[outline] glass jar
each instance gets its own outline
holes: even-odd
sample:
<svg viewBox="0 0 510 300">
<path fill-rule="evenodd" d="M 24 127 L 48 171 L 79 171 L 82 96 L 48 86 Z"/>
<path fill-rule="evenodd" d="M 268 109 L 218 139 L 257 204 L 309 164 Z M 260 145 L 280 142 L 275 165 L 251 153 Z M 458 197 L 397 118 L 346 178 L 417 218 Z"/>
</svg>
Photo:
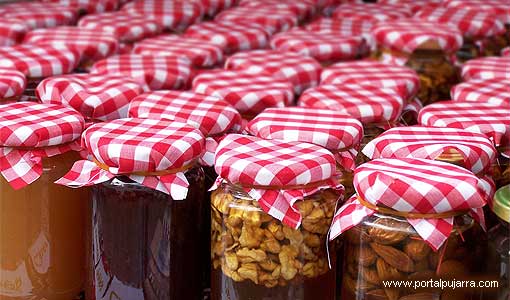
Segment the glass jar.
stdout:
<svg viewBox="0 0 510 300">
<path fill-rule="evenodd" d="M 195 300 L 202 299 L 202 289 L 205 260 L 202 250 L 206 243 L 202 241 L 204 225 L 203 211 L 204 175 L 202 168 L 196 167 L 185 172 L 189 185 L 188 194 L 186 200 L 176 201 L 166 194 L 143 186 L 125 177 L 117 177 L 105 183 L 94 186 L 92 190 L 93 208 L 93 229 L 94 293 L 96 299 L 177 299 L 186 299 Z"/>
<path fill-rule="evenodd" d="M 470 299 L 472 290 L 453 289 L 411 288 L 392 289 L 383 287 L 383 280 L 426 281 L 440 279 L 446 280 L 450 279 L 463 280 L 477 276 L 485 258 L 484 253 L 483 238 L 484 234 L 481 228 L 471 217 L 464 215 L 455 217 L 453 231 L 443 246 L 435 253 L 430 247 L 416 232 L 412 226 L 404 218 L 377 213 L 346 232 L 344 243 L 344 258 L 341 300 L 400 299 L 418 299 L 418 295 L 428 295 L 428 299 Z"/>
<path fill-rule="evenodd" d="M 489 280 L 499 280 L 499 285 L 497 290 L 488 291 L 484 296 L 484 299 L 489 300 L 508 300 L 510 296 L 510 230 L 509 226 L 510 218 L 510 184 L 498 190 L 495 195 L 492 210 L 498 217 L 499 223 L 495 227 L 491 228 L 488 234 L 489 248 L 487 268 L 488 268 Z"/>
<path fill-rule="evenodd" d="M 34 299 L 69 300 L 79 296 L 83 290 L 85 278 L 85 224 L 86 204 L 89 196 L 88 189 L 71 189 L 53 183 L 66 173 L 76 160 L 80 159 L 78 153 L 70 151 L 60 155 L 42 159 L 43 169 L 41 177 L 29 185 L 16 191 L 6 182 L 4 178 L 0 176 L 0 299 L 4 300 L 25 299 Z"/>
<path fill-rule="evenodd" d="M 388 122 L 387 124 L 363 124 L 364 131 L 363 129 L 364 134 L 360 144 L 360 149 L 362 149 L 369 143 L 378 136 L 384 132 L 386 132 L 384 128 L 391 127 L 389 128 L 394 127 L 394 125 Z M 370 160 L 370 159 L 365 156 L 360 150 L 356 158 L 356 165 L 357 165 L 361 164 Z"/>
<path fill-rule="evenodd" d="M 424 106 L 441 100 L 446 100 L 450 98 L 450 91 L 453 86 L 460 82 L 460 78 L 459 71 L 447 57 L 445 53 L 441 50 L 431 49 L 416 49 L 410 56 L 405 66 L 412 68 L 418 73 L 420 80 L 420 88 L 417 96 L 422 102 Z"/>
<path fill-rule="evenodd" d="M 328 249 L 327 236 L 339 195 L 331 190 L 325 190 L 296 203 L 303 218 L 300 228 L 296 230 L 286 226 L 262 211 L 258 203 L 237 186 L 224 184 L 212 193 L 211 202 L 212 214 L 211 251 L 212 267 L 211 300 L 259 300 L 268 299 L 277 300 L 322 299 L 326 300 L 335 299 L 336 257 L 331 257 L 331 269 L 328 264 L 328 251 L 335 254 L 336 248 Z"/>
<path fill-rule="evenodd" d="M 487 37 L 481 40 L 476 40 L 469 38 L 464 37 L 464 42 L 461 48 L 457 51 L 456 55 L 459 62 L 463 63 L 471 59 L 487 56 L 499 56 L 500 52 L 507 46 L 506 35 L 496 35 L 494 36 Z"/>
</svg>

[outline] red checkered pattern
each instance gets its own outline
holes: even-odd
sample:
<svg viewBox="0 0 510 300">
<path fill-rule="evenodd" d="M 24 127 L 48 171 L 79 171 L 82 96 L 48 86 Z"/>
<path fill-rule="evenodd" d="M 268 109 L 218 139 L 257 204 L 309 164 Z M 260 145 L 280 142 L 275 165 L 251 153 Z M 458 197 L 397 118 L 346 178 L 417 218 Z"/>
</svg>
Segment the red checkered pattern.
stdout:
<svg viewBox="0 0 510 300">
<path fill-rule="evenodd" d="M 272 8 L 237 7 L 221 12 L 216 16 L 215 20 L 219 22 L 226 22 L 240 24 L 246 24 L 251 25 L 256 24 L 262 27 L 270 34 L 288 30 L 298 24 L 298 16 L 289 10 L 279 10 L 277 11 Z"/>
<path fill-rule="evenodd" d="M 199 22 L 202 18 L 202 8 L 199 3 L 191 1 L 179 1 L 157 0 L 137 0 L 127 4 L 123 8 L 123 10 L 133 14 L 137 14 L 146 16 L 156 20 L 164 26 L 165 30 L 182 31 L 191 25 Z"/>
<path fill-rule="evenodd" d="M 373 28 L 372 33 L 376 42 L 380 47 L 407 53 L 411 53 L 420 46 L 426 42 L 434 41 L 445 53 L 454 53 L 462 46 L 463 40 L 461 32 L 456 28 L 450 25 L 442 24 L 435 22 L 418 21 L 411 19 L 405 20 L 397 20 L 379 23 Z M 381 60 L 402 65 L 407 61 L 407 57 L 402 57 L 386 53 Z"/>
<path fill-rule="evenodd" d="M 368 19 L 360 19 L 350 18 L 334 19 L 322 17 L 304 26 L 304 29 L 314 32 L 321 32 L 332 33 L 337 34 L 343 36 L 362 36 L 369 35 L 372 29 L 376 23 L 376 21 Z"/>
<path fill-rule="evenodd" d="M 374 205 L 383 205 L 397 211 L 426 214 L 442 213 L 452 211 L 472 210 L 477 215 L 486 202 L 482 183 L 473 173 L 458 166 L 443 162 L 421 159 L 401 158 L 403 159 L 377 159 L 362 165 L 356 169 L 354 176 L 354 186 L 360 198 Z M 453 228 L 453 216 L 442 219 L 407 219 L 417 232 L 431 247 L 434 251 L 438 250 L 448 238 Z M 339 209 L 334 218 L 331 230 L 331 240 L 347 230 L 359 224 L 365 217 L 373 215 L 374 211 L 362 205 L 355 195 Z M 482 218 L 480 223 L 484 223 Z"/>
<path fill-rule="evenodd" d="M 379 21 L 384 21 L 412 17 L 412 12 L 408 7 L 400 5 L 396 5 L 373 3 L 347 3 L 341 5 L 336 8 L 332 15 L 332 19 L 342 19 L 346 18 L 351 19 L 359 19 Z"/>
<path fill-rule="evenodd" d="M 459 7 L 468 8 L 486 11 L 493 13 L 499 19 L 507 24 L 510 24 L 510 3 L 506 0 L 446 0 L 446 5 L 452 7 Z"/>
<path fill-rule="evenodd" d="M 506 47 L 508 48 L 504 48 L 501 52 L 501 56 L 510 56 L 510 47 Z"/>
<path fill-rule="evenodd" d="M 484 57 L 470 60 L 465 63 L 462 68 L 461 75 L 464 81 L 468 81 L 476 79 L 492 79 L 496 78 L 505 79 L 510 79 L 510 57 Z"/>
<path fill-rule="evenodd" d="M 128 42 L 126 43 L 135 42 L 158 34 L 163 30 L 160 24 L 154 20 L 146 16 L 138 15 L 134 15 L 124 12 L 115 12 L 111 13 L 107 13 L 88 15 L 84 17 L 79 21 L 78 26 L 90 29 L 103 31 L 112 34 L 121 42 Z"/>
<path fill-rule="evenodd" d="M 241 0 L 239 4 L 241 6 L 257 8 L 265 8 L 274 10 L 275 12 L 286 11 L 290 11 L 297 15 L 300 21 L 307 20 L 313 17 L 317 12 L 317 6 L 314 1 L 306 0 L 288 0 L 284 1 L 280 0 Z"/>
<path fill-rule="evenodd" d="M 193 0 L 196 2 L 202 7 L 206 16 L 212 17 L 218 13 L 222 11 L 232 7 L 237 4 L 238 0 Z"/>
<path fill-rule="evenodd" d="M 334 153 L 338 163 L 347 169 L 353 169 L 355 165 L 356 150 L 363 136 L 363 126 L 359 121 L 347 115 L 335 111 L 295 107 L 290 107 L 286 108 L 271 108 L 267 109 L 249 122 L 245 130 L 250 134 L 261 138 L 282 140 L 288 142 L 303 142 L 312 143 L 326 148 Z"/>
<path fill-rule="evenodd" d="M 418 93 L 420 81 L 417 73 L 413 70 L 404 66 L 392 65 L 370 60 L 363 61 L 341 62 L 324 69 L 321 75 L 321 85 L 330 84 L 353 84 L 351 83 L 391 88 L 395 88 L 404 99 L 411 99 Z"/>
<path fill-rule="evenodd" d="M 485 103 L 461 102 L 445 101 L 443 102 L 435 103 L 427 106 L 420 111 L 419 118 L 419 123 L 426 126 L 445 127 L 465 129 L 472 132 L 482 133 L 489 137 L 494 142 L 496 146 L 505 145 L 510 141 L 510 107 L 504 107 L 497 105 Z"/>
<path fill-rule="evenodd" d="M 297 142 L 286 142 L 274 140 L 265 140 L 251 136 L 232 134 L 225 137 L 220 143 L 216 151 L 215 170 L 219 177 L 212 191 L 224 182 L 230 182 L 234 184 L 240 184 L 247 193 L 258 202 L 264 211 L 292 228 L 299 228 L 302 218 L 294 203 L 323 189 L 330 188 L 341 189 L 335 178 L 336 172 L 335 158 L 328 150 L 316 145 Z M 286 187 L 304 185 L 326 181 L 319 187 L 296 189 L 286 189 Z"/>
<path fill-rule="evenodd" d="M 293 84 L 295 93 L 299 94 L 308 88 L 318 85 L 321 71 L 321 66 L 317 61 L 312 58 L 303 56 L 296 53 L 288 52 L 280 52 L 272 50 L 255 50 L 257 51 L 244 52 L 233 55 L 227 60 L 225 65 L 227 69 L 243 69 L 250 73 L 266 73 L 276 78 L 285 79 Z"/>
<path fill-rule="evenodd" d="M 16 70 L 0 68 L 0 103 L 2 98 L 3 99 L 14 97 L 22 95 L 26 87 L 27 81 L 23 73 Z"/>
<path fill-rule="evenodd" d="M 0 47 L 0 67 L 14 68 L 22 72 L 29 78 L 40 78 L 54 76 L 72 72 L 76 67 L 80 60 L 80 55 L 78 51 L 64 46 L 40 45 L 17 45 L 19 46 L 5 47 Z"/>
<path fill-rule="evenodd" d="M 289 51 L 312 57 L 319 61 L 324 62 L 354 59 L 360 55 L 365 40 L 361 37 L 342 37 L 334 33 L 327 33 L 313 32 L 302 30 L 292 30 L 287 32 L 279 33 L 272 38 L 270 43 L 272 48 L 284 52 Z"/>
<path fill-rule="evenodd" d="M 471 37 L 480 38 L 503 34 L 506 31 L 503 23 L 494 17 L 494 15 L 486 11 L 475 9 L 466 9 L 459 7 L 438 7 L 436 8 L 426 8 L 419 11 L 414 17 L 422 19 L 431 22 L 456 26 L 462 33 L 466 37 Z"/>
<path fill-rule="evenodd" d="M 8 19 L 2 18 L 4 19 L 0 19 L 0 47 L 11 46 L 21 42 L 25 33 L 29 30 L 23 21 L 15 19 Z"/>
<path fill-rule="evenodd" d="M 57 28 L 32 30 L 26 34 L 24 41 L 25 44 L 35 44 L 42 45 L 47 44 L 57 46 L 66 46 L 75 49 L 81 53 L 84 60 L 97 60 L 105 58 L 117 52 L 119 47 L 117 40 L 113 35 L 100 31 L 85 28 L 75 27 L 55 27 Z"/>
<path fill-rule="evenodd" d="M 14 3 L 2 5 L 0 12 L 2 14 L 2 18 L 13 19 L 17 19 L 23 22 L 29 29 L 52 27 L 75 24 L 77 20 L 77 10 L 74 8 L 56 4 L 54 3 L 49 3 L 27 2 L 23 1 L 23 2 Z"/>
<path fill-rule="evenodd" d="M 216 65 L 223 61 L 223 53 L 222 49 L 213 43 L 197 39 L 184 37 L 176 35 L 165 35 L 149 39 L 145 39 L 136 45 L 133 51 L 134 54 L 150 55 L 173 56 L 180 56 L 185 57 L 190 60 L 194 67 L 211 67 Z"/>
<path fill-rule="evenodd" d="M 490 79 L 486 80 L 482 79 L 483 80 L 474 80 L 459 84 L 452 88 L 451 93 L 452 100 L 464 102 L 476 102 L 489 103 L 506 107 L 510 107 L 510 79 Z"/>
<path fill-rule="evenodd" d="M 390 4 L 395 5 L 406 6 L 411 10 L 413 14 L 422 9 L 428 7 L 438 7 L 442 6 L 443 2 L 443 0 L 378 0 L 377 3 L 384 4 Z"/>
<path fill-rule="evenodd" d="M 201 164 L 208 166 L 212 166 L 214 162 L 214 155 L 217 145 L 216 139 L 228 132 L 239 132 L 241 128 L 241 116 L 236 109 L 226 102 L 219 98 L 190 92 L 170 91 L 159 91 L 141 95 L 135 98 L 131 103 L 129 109 L 129 116 L 138 118 L 167 119 L 185 122 L 199 129 L 206 137 L 206 148 L 201 158 Z"/>
<path fill-rule="evenodd" d="M 107 121 L 127 117 L 128 105 L 133 98 L 143 93 L 143 86 L 133 79 L 115 75 L 76 74 L 52 77 L 43 80 L 38 86 L 35 93 L 42 103 L 49 103 L 58 104 L 74 108 L 84 116 L 87 120 L 94 121 Z"/>
<path fill-rule="evenodd" d="M 344 85 L 322 85 L 318 87 L 307 90 L 301 96 L 299 100 L 299 106 L 333 110 L 348 114 L 366 124 L 374 123 L 379 124 L 393 123 L 397 121 L 402 111 L 404 104 L 402 99 L 395 90 L 386 88 L 363 86 L 352 84 Z"/>
<path fill-rule="evenodd" d="M 70 108 L 51 104 L 41 104 L 30 102 L 19 102 L 0 105 L 0 154 L 0 172 L 6 181 L 16 190 L 24 187 L 38 179 L 43 172 L 42 158 L 55 156 L 71 150 L 80 150 L 79 144 L 73 142 L 79 138 L 84 126 L 84 119 L 79 113 Z"/>
<path fill-rule="evenodd" d="M 69 172 L 55 183 L 75 188 L 98 184 L 123 175 L 145 186 L 168 194 L 175 200 L 182 200 L 186 198 L 189 184 L 185 176 L 185 171 L 171 172 L 173 170 L 192 165 L 204 149 L 204 138 L 198 130 L 186 124 L 167 120 L 158 120 L 127 118 L 92 125 L 82 134 L 82 144 L 99 163 L 108 166 L 107 171 L 94 162 L 87 160 L 77 161 Z M 169 170 L 169 174 L 161 175 L 144 175 L 143 172 L 155 172 Z"/>
<path fill-rule="evenodd" d="M 286 80 L 279 80 L 267 75 L 259 74 L 253 74 L 242 71 L 230 71 L 220 70 L 201 74 L 195 77 L 193 81 L 192 87 L 195 92 L 214 96 L 223 99 L 235 107 L 240 113 L 248 115 L 257 114 L 269 107 L 283 107 L 292 103 L 294 98 L 292 85 Z"/>
<path fill-rule="evenodd" d="M 397 127 L 389 129 L 366 145 L 362 151 L 369 159 L 388 158 L 412 158 L 429 159 L 433 160 L 437 158 L 446 151 L 451 150 L 455 150 L 459 152 L 464 159 L 464 166 L 475 174 L 482 175 L 488 172 L 497 155 L 497 151 L 492 143 L 485 135 L 471 132 L 461 129 L 432 127 L 410 126 L 408 127 Z"/>
<path fill-rule="evenodd" d="M 53 3 L 57 3 L 64 6 L 76 8 L 82 11 L 89 13 L 99 13 L 116 10 L 119 6 L 119 0 L 42 0 L 42 2 Z"/>
<path fill-rule="evenodd" d="M 269 35 L 262 27 L 251 24 L 237 24 L 229 22 L 223 22 L 219 23 L 215 22 L 207 22 L 195 25 L 188 28 L 184 35 L 184 36 L 201 40 L 217 45 L 222 48 L 225 53 L 229 54 L 234 53 L 239 51 L 266 48 L 269 44 Z"/>
<path fill-rule="evenodd" d="M 146 56 L 135 54 L 125 54 L 123 55 L 113 56 L 95 63 L 92 68 L 90 73 L 104 73 L 123 75 L 131 77 L 143 84 L 147 85 L 151 90 L 172 89 L 181 89 L 188 86 L 191 76 L 191 63 L 188 59 L 183 57 L 163 56 Z"/>
</svg>

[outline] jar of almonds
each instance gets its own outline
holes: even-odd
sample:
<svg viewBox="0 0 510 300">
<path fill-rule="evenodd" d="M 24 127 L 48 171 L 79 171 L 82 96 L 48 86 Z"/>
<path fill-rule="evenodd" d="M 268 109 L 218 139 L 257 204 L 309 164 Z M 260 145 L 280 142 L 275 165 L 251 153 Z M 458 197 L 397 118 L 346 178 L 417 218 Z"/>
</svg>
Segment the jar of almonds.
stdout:
<svg viewBox="0 0 510 300">
<path fill-rule="evenodd" d="M 296 299 L 300 300 L 313 299 L 333 300 L 336 296 L 336 257 L 328 258 L 328 253 L 335 253 L 334 245 L 329 249 L 327 235 L 337 202 L 341 195 L 342 188 L 335 176 L 335 158 L 329 151 L 313 144 L 260 139 L 255 137 L 232 134 L 220 142 L 216 152 L 215 167 L 219 176 L 211 196 L 212 222 L 211 250 L 212 268 L 211 296 L 213 300 L 255 300 L 272 299 L 277 300 Z"/>
</svg>

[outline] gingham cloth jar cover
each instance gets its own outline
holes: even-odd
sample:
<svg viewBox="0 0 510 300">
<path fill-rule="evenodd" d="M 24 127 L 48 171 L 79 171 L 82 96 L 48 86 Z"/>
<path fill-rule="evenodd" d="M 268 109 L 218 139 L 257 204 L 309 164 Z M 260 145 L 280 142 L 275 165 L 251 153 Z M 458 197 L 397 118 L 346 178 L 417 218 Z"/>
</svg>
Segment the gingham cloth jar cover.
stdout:
<svg viewBox="0 0 510 300">
<path fill-rule="evenodd" d="M 222 11 L 230 8 L 236 5 L 238 1 L 236 0 L 195 0 L 195 2 L 199 3 L 203 9 L 204 16 L 212 17 L 218 13 Z"/>
<path fill-rule="evenodd" d="M 503 107 L 510 107 L 510 78 L 508 79 L 487 79 L 471 80 L 467 82 L 461 83 L 455 86 L 451 90 L 451 98 L 453 101 L 466 102 L 488 103 L 502 106 Z"/>
<path fill-rule="evenodd" d="M 97 74 L 110 74 L 121 75 L 133 78 L 142 84 L 146 85 L 150 90 L 173 89 L 181 89 L 187 87 L 192 76 L 191 63 L 188 59 L 184 57 L 147 55 L 130 54 L 121 54 L 123 55 L 112 56 L 106 59 L 96 62 L 92 67 L 90 72 Z"/>
<path fill-rule="evenodd" d="M 113 34 L 97 30 L 78 27 L 64 26 L 48 29 L 39 29 L 28 32 L 25 36 L 23 43 L 28 44 L 44 45 L 65 46 L 76 49 L 81 53 L 82 61 L 94 61 L 103 59 L 117 52 L 119 47 L 118 41 Z"/>
<path fill-rule="evenodd" d="M 330 150 L 335 156 L 337 162 L 343 169 L 352 170 L 355 168 L 355 160 L 359 144 L 363 136 L 363 126 L 357 119 L 342 113 L 330 110 L 295 107 L 289 107 L 285 108 L 269 108 L 265 110 L 248 123 L 245 130 L 248 134 L 261 138 L 268 139 L 274 139 L 289 142 L 303 142 L 315 144 Z"/>
<path fill-rule="evenodd" d="M 203 15 L 202 6 L 197 1 L 179 1 L 157 0 L 146 0 L 142 1 L 133 1 L 123 6 L 122 11 L 135 15 L 142 15 L 148 18 L 155 20 L 162 25 L 165 30 L 170 31 L 182 31 L 191 25 L 197 23 L 201 20 Z"/>
<path fill-rule="evenodd" d="M 0 47 L 11 46 L 16 44 L 22 42 L 25 33 L 29 31 L 28 27 L 25 23 L 20 20 L 3 18 L 0 22 Z"/>
<path fill-rule="evenodd" d="M 274 140 L 267 140 L 245 135 L 232 134 L 226 136 L 220 143 L 216 151 L 215 164 L 215 170 L 219 176 L 211 190 L 215 190 L 223 183 L 229 183 L 241 186 L 243 190 L 259 203 L 262 210 L 292 228 L 299 228 L 302 218 L 296 206 L 296 202 L 323 189 L 335 189 L 339 191 L 343 190 L 336 178 L 336 163 L 333 154 L 319 146 L 311 144 L 298 142 L 286 142 Z"/>
<path fill-rule="evenodd" d="M 163 35 L 152 38 L 146 39 L 136 44 L 133 50 L 133 54 L 164 56 L 179 56 L 187 58 L 195 68 L 207 68 L 215 66 L 223 62 L 224 57 L 222 48 L 213 43 L 199 39 L 184 37 L 177 35 Z"/>
<path fill-rule="evenodd" d="M 112 11 L 119 8 L 120 0 L 42 0 L 42 2 L 53 3 L 58 3 L 58 4 L 79 9 L 81 12 L 85 12 L 90 14 L 93 13 L 100 13 L 108 11 Z"/>
<path fill-rule="evenodd" d="M 287 80 L 283 79 L 274 78 L 266 74 L 254 74 L 241 70 L 215 70 L 209 72 L 203 73 L 197 76 L 193 79 L 192 88 L 195 92 L 213 96 L 223 99 L 236 108 L 246 119 L 250 119 L 257 114 L 269 107 L 283 107 L 291 104 L 294 98 L 293 87 Z"/>
<path fill-rule="evenodd" d="M 187 123 L 200 130 L 206 138 L 205 150 L 201 158 L 201 163 L 206 166 L 212 166 L 214 162 L 214 154 L 219 140 L 226 134 L 230 132 L 239 132 L 241 128 L 241 116 L 237 110 L 229 104 L 220 98 L 187 91 L 157 91 L 146 93 L 134 98 L 129 105 L 128 116 L 136 118 L 161 119 L 174 120 Z"/>
<path fill-rule="evenodd" d="M 133 15 L 120 11 L 118 12 L 114 12 L 88 15 L 80 19 L 77 26 L 80 27 L 106 32 L 114 35 L 120 43 L 132 43 L 159 34 L 163 29 L 161 25 L 154 20 L 142 15 Z"/>
<path fill-rule="evenodd" d="M 491 13 L 495 15 L 498 19 L 502 21 L 506 24 L 510 24 L 510 3 L 505 0 L 448 0 L 444 3 L 449 7 L 466 7 L 482 11 L 486 11 Z"/>
<path fill-rule="evenodd" d="M 250 24 L 239 24 L 231 22 L 204 22 L 190 27 L 184 32 L 184 37 L 194 38 L 206 42 L 215 44 L 223 50 L 227 54 L 231 54 L 240 51 L 266 48 L 269 44 L 269 35 L 261 26 Z"/>
<path fill-rule="evenodd" d="M 434 22 L 418 21 L 414 19 L 403 19 L 378 23 L 372 30 L 372 34 L 379 47 L 382 52 L 381 61 L 389 63 L 394 63 L 400 65 L 404 65 L 409 58 L 410 54 L 424 44 L 432 42 L 448 55 L 455 53 L 462 45 L 463 41 L 461 32 L 455 27 L 443 24 L 439 24 Z"/>
<path fill-rule="evenodd" d="M 250 73 L 265 73 L 279 79 L 287 79 L 294 87 L 294 92 L 299 95 L 308 88 L 313 87 L 318 85 L 322 68 L 320 64 L 313 58 L 290 52 L 281 52 L 273 50 L 257 50 L 252 51 L 237 53 L 226 60 L 225 69 L 236 70 L 245 70 Z"/>
<path fill-rule="evenodd" d="M 501 51 L 501 56 L 510 56 L 510 47 L 507 47 L 505 48 Z"/>
<path fill-rule="evenodd" d="M 72 150 L 77 151 L 81 150 L 79 139 L 84 127 L 84 118 L 73 109 L 58 105 L 50 104 L 40 104 L 28 102 L 18 102 L 0 105 L 0 161 L 0 172 L 6 181 L 16 190 L 20 189 L 30 184 L 39 178 L 43 171 L 42 160 L 47 157 L 55 156 Z"/>
<path fill-rule="evenodd" d="M 6 100 L 13 99 L 13 100 L 17 97 L 22 95 L 25 89 L 27 82 L 25 75 L 21 72 L 13 69 L 0 68 L 0 103 Z"/>
<path fill-rule="evenodd" d="M 63 46 L 39 45 L 19 45 L 10 47 L 0 47 L 0 67 L 14 68 L 25 74 L 27 78 L 42 78 L 69 73 L 75 69 L 80 60 L 80 53 L 76 50 Z"/>
<path fill-rule="evenodd" d="M 36 87 L 36 95 L 41 102 L 46 103 L 58 104 L 71 107 L 81 113 L 88 122 L 107 121 L 127 117 L 128 107 L 131 100 L 144 92 L 143 86 L 133 79 L 118 75 L 100 74 L 73 74 L 51 77 L 44 80 Z"/>
<path fill-rule="evenodd" d="M 173 200 L 182 200 L 186 198 L 189 184 L 185 176 L 186 170 L 194 166 L 198 156 L 202 153 L 204 145 L 204 138 L 200 131 L 184 123 L 162 120 L 127 118 L 103 123 L 96 123 L 83 132 L 82 139 L 82 146 L 92 155 L 92 160 L 82 160 L 75 162 L 71 170 L 55 183 L 75 188 L 93 185 L 108 181 L 118 176 L 126 176 L 130 179 L 146 187 L 160 191 L 171 196 Z"/>
<path fill-rule="evenodd" d="M 510 59 L 509 55 L 504 57 L 486 57 L 470 60 L 463 65 L 461 72 L 462 79 L 465 81 L 468 81 L 476 79 L 491 79 L 495 78 L 510 79 Z"/>
<path fill-rule="evenodd" d="M 345 3 L 336 8 L 331 17 L 334 19 L 344 19 L 361 20 L 361 19 L 377 21 L 384 21 L 407 18 L 413 16 L 410 8 L 404 5 L 383 4 L 377 3 Z"/>
<path fill-rule="evenodd" d="M 254 1 L 250 0 L 239 0 L 239 6 L 243 6 L 257 8 L 263 8 L 272 9 L 276 12 L 283 11 L 290 11 L 297 15 L 300 22 L 307 20 L 311 18 L 316 14 L 318 10 L 318 6 L 313 1 L 301 0 L 288 1 L 272 0 L 258 0 Z"/>
<path fill-rule="evenodd" d="M 27 27 L 31 29 L 55 27 L 58 26 L 75 24 L 78 16 L 76 8 L 66 6 L 53 3 L 46 3 L 21 1 L 2 5 L 0 8 L 0 12 L 2 18 L 11 19 L 16 19 L 22 21 Z"/>
<path fill-rule="evenodd" d="M 324 63 L 355 59 L 361 55 L 362 50 L 365 40 L 360 36 L 348 36 L 342 37 L 335 33 L 313 32 L 300 29 L 296 29 L 285 32 L 279 33 L 273 36 L 270 43 L 272 49 L 278 50 L 284 52 L 295 52 L 305 56 L 313 57 L 318 61 Z"/>
<path fill-rule="evenodd" d="M 401 159 L 377 159 L 362 165 L 355 170 L 354 179 L 354 184 L 357 194 L 352 197 L 337 211 L 331 227 L 330 238 L 333 239 L 346 231 L 362 222 L 365 218 L 373 215 L 377 211 L 367 206 L 383 206 L 398 212 L 417 214 L 436 214 L 467 211 L 484 227 L 483 207 L 486 203 L 481 182 L 473 173 L 458 166 L 447 163 L 422 159 L 403 158 Z M 452 233 L 454 217 L 436 218 L 413 218 L 406 218 L 411 225 L 425 242 L 435 251 L 439 249 Z"/>
</svg>

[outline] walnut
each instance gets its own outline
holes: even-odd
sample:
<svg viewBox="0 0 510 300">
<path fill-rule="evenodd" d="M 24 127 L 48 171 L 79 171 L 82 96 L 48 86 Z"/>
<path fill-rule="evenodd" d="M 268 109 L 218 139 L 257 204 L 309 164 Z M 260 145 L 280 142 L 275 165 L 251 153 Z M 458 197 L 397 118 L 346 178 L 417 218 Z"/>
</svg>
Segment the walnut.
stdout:
<svg viewBox="0 0 510 300">
<path fill-rule="evenodd" d="M 262 223 L 262 220 L 261 215 L 266 213 L 263 213 L 263 212 L 256 210 L 258 211 L 250 210 L 245 210 L 243 214 L 242 213 L 242 217 L 245 223 L 254 227 L 260 227 Z"/>
<path fill-rule="evenodd" d="M 286 237 L 285 236 L 283 232 L 283 226 L 274 221 L 274 222 L 269 223 L 268 227 L 267 228 L 273 235 L 277 240 L 282 240 Z"/>
<path fill-rule="evenodd" d="M 236 253 L 240 262 L 243 263 L 259 262 L 263 261 L 267 259 L 266 253 L 262 250 L 258 249 L 256 249 L 240 248 Z"/>
<path fill-rule="evenodd" d="M 321 242 L 319 237 L 318 235 L 306 232 L 304 234 L 304 243 L 308 246 L 313 248 L 322 246 L 321 245 Z"/>
<path fill-rule="evenodd" d="M 311 201 L 299 201 L 296 205 L 300 213 L 303 218 L 307 217 L 313 210 L 314 208 L 314 203 Z"/>
<path fill-rule="evenodd" d="M 259 246 L 264 235 L 264 233 L 262 229 L 250 226 L 246 224 L 242 227 L 240 238 L 239 236 L 239 241 L 242 247 L 255 248 L 259 247 Z"/>
<path fill-rule="evenodd" d="M 317 276 L 318 274 L 317 266 L 315 263 L 309 262 L 310 263 L 306 263 L 303 267 L 303 275 L 309 278 L 312 278 Z"/>
<path fill-rule="evenodd" d="M 257 265 L 253 263 L 243 263 L 239 269 L 238 270 L 239 276 L 244 279 L 248 279 L 252 281 L 256 284 L 258 284 L 258 274 Z"/>
<path fill-rule="evenodd" d="M 263 269 L 267 271 L 272 272 L 278 267 L 279 267 L 279 264 L 271 260 L 265 260 L 261 262 L 260 262 L 259 266 Z"/>
<path fill-rule="evenodd" d="M 296 275 L 298 271 L 298 270 L 295 266 L 294 261 L 296 257 L 299 254 L 291 247 L 286 245 L 284 246 L 283 246 L 281 251 L 279 254 L 279 258 L 281 265 L 281 276 L 286 280 L 292 280 Z"/>
<path fill-rule="evenodd" d="M 318 258 L 309 247 L 304 244 L 300 247 L 300 256 L 307 260 L 314 261 L 318 259 Z"/>
<path fill-rule="evenodd" d="M 304 239 L 302 234 L 301 231 L 297 230 L 295 230 L 287 226 L 283 226 L 283 232 L 285 236 L 286 239 L 288 239 L 291 245 L 300 246 L 303 242 Z"/>
<path fill-rule="evenodd" d="M 236 254 L 231 252 L 227 252 L 223 255 L 225 255 L 225 259 L 226 265 L 229 269 L 234 271 L 238 269 L 239 263 Z"/>
<path fill-rule="evenodd" d="M 273 239 L 268 239 L 263 241 L 260 246 L 261 249 L 268 252 L 277 254 L 278 253 L 280 252 L 281 248 L 280 244 L 276 239 L 272 238 Z"/>
<path fill-rule="evenodd" d="M 213 190 L 211 197 L 211 202 L 214 207 L 219 211 L 224 214 L 230 213 L 229 212 L 230 204 L 232 203 L 234 199 L 232 195 L 228 193 L 225 193 L 219 189 L 214 191 Z"/>
</svg>

